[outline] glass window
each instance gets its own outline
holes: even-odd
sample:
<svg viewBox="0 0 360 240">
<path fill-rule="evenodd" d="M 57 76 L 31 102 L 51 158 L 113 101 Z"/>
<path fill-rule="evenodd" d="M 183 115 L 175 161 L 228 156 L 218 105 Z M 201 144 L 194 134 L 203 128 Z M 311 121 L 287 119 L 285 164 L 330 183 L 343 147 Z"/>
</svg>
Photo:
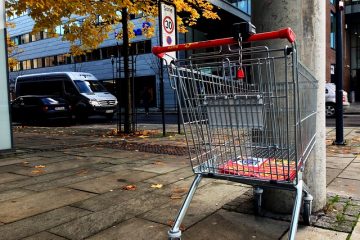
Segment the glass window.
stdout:
<svg viewBox="0 0 360 240">
<path fill-rule="evenodd" d="M 55 58 L 54 56 L 48 56 L 50 57 L 45 57 L 45 67 L 49 67 L 54 66 L 56 65 Z"/>
<path fill-rule="evenodd" d="M 23 70 L 28 70 L 32 68 L 31 65 L 31 60 L 24 60 L 26 61 L 22 61 Z"/>
<path fill-rule="evenodd" d="M 29 33 L 21 35 L 21 41 L 20 39 L 21 44 L 25 44 L 30 42 L 30 34 Z"/>
<path fill-rule="evenodd" d="M 115 56 L 113 57 L 118 57 L 118 51 L 121 53 L 121 46 L 119 46 L 119 51 L 117 48 L 117 46 L 112 46 L 110 47 L 106 47 L 101 49 L 102 53 L 102 57 L 103 59 L 107 59 L 111 58 L 111 55 Z"/>
<path fill-rule="evenodd" d="M 71 81 L 69 81 L 65 80 L 64 83 L 65 92 L 71 95 L 75 95 L 77 92 L 76 88 L 75 87 Z"/>
<path fill-rule="evenodd" d="M 11 40 L 12 41 L 13 41 L 15 45 L 19 45 L 20 43 L 20 36 L 14 36 L 16 37 L 12 37 Z"/>
<path fill-rule="evenodd" d="M 89 94 L 93 94 L 95 92 L 107 92 L 106 88 L 98 81 L 88 81 L 76 80 L 74 81 L 80 92 L 81 93 Z"/>
<path fill-rule="evenodd" d="M 251 0 L 225 0 L 237 8 L 246 13 L 250 15 L 251 13 Z"/>
<path fill-rule="evenodd" d="M 67 64 L 67 59 L 66 54 L 62 54 L 64 55 L 58 55 L 57 58 L 57 64 L 59 65 L 63 65 Z"/>
<path fill-rule="evenodd" d="M 34 34 L 31 34 L 31 41 L 36 41 L 41 40 L 41 32 L 38 32 Z"/>
<path fill-rule="evenodd" d="M 59 25 L 61 26 L 57 26 L 55 29 L 55 33 L 59 35 L 63 35 L 64 34 L 64 30 L 63 25 Z"/>
<path fill-rule="evenodd" d="M 49 38 L 49 35 L 47 30 L 43 30 L 45 31 L 42 31 L 42 39 L 46 39 Z"/>
<path fill-rule="evenodd" d="M 96 49 L 91 52 L 87 53 L 86 54 L 86 61 L 91 61 L 100 60 L 100 49 Z"/>
<path fill-rule="evenodd" d="M 335 38 L 336 30 L 336 17 L 334 13 L 332 11 L 330 14 L 331 25 L 330 23 L 330 47 L 334 49 L 335 49 L 336 41 L 336 36 Z"/>
<path fill-rule="evenodd" d="M 81 55 L 77 56 L 74 56 L 74 63 L 78 63 L 85 62 L 85 55 Z"/>
</svg>

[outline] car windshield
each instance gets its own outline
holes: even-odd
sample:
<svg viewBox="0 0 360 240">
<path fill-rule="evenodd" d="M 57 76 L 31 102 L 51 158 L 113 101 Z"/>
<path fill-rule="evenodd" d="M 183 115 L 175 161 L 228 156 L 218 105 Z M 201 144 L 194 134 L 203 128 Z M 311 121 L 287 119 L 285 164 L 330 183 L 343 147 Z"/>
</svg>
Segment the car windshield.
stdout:
<svg viewBox="0 0 360 240">
<path fill-rule="evenodd" d="M 97 92 L 107 92 L 107 91 L 103 85 L 100 82 L 96 81 L 90 81 L 76 80 L 74 81 L 80 92 L 81 93 L 89 94 L 93 94 Z"/>
</svg>

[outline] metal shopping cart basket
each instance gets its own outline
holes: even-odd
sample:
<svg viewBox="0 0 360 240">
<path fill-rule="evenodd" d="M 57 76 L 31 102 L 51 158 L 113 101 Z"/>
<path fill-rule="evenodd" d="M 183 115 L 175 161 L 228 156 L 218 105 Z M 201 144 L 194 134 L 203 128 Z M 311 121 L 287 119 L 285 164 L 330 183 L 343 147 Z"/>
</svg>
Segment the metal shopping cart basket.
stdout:
<svg viewBox="0 0 360 240">
<path fill-rule="evenodd" d="M 250 35 L 245 39 L 229 38 L 165 47 L 153 47 L 153 53 L 160 57 L 171 51 L 191 50 L 198 52 L 184 59 L 167 62 L 168 71 L 171 84 L 176 91 L 182 115 L 185 134 L 188 143 L 191 165 L 196 176 L 171 230 L 169 232 L 169 239 L 181 238 L 180 226 L 196 189 L 203 177 L 229 180 L 254 186 L 254 191 L 258 208 L 260 211 L 262 188 L 267 187 L 295 190 L 296 194 L 289 236 L 289 240 L 295 238 L 301 205 L 303 205 L 303 219 L 306 224 L 310 224 L 311 207 L 312 199 L 307 186 L 303 183 L 302 176 L 306 161 L 315 144 L 316 124 L 317 80 L 297 61 L 295 34 L 288 28 L 277 31 Z M 271 41 L 285 41 L 280 39 L 287 39 L 291 45 L 276 49 L 265 46 L 250 46 L 252 42 L 260 43 L 264 40 Z"/>
</svg>

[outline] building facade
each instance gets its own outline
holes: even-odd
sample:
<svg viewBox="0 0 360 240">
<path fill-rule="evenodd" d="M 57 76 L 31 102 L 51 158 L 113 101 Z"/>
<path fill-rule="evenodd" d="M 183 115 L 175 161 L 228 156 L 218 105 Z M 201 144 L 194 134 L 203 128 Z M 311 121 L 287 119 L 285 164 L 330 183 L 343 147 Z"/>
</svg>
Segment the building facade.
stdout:
<svg viewBox="0 0 360 240">
<path fill-rule="evenodd" d="M 348 83 L 348 86 L 350 94 L 350 100 L 360 101 L 360 0 L 349 0 L 345 2 L 345 14 L 347 33 L 346 51 L 349 56 L 349 61 L 347 64 L 349 71 L 349 75 L 347 79 Z"/>
<path fill-rule="evenodd" d="M 34 73 L 74 71 L 88 72 L 94 74 L 97 78 L 103 82 L 110 92 L 114 91 L 115 82 L 123 82 L 123 73 L 121 53 L 122 41 L 115 40 L 115 33 L 120 31 L 119 27 L 114 27 L 114 33 L 110 33 L 109 38 L 102 43 L 99 48 L 85 55 L 74 57 L 69 52 L 70 44 L 61 40 L 62 26 L 57 26 L 56 31 L 59 37 L 50 37 L 46 31 L 35 34 L 31 33 L 35 22 L 25 13 L 7 20 L 14 23 L 16 27 L 8 30 L 12 40 L 18 45 L 18 53 L 16 57 L 19 62 L 17 66 L 10 70 L 9 79 L 12 86 L 17 76 Z M 130 62 L 131 76 L 134 81 L 134 95 L 135 105 L 141 107 L 141 92 L 144 87 L 150 87 L 153 92 L 153 100 L 150 107 L 157 108 L 160 106 L 159 81 L 158 77 L 159 73 L 158 61 L 151 51 L 152 46 L 158 45 L 158 40 L 157 35 L 150 39 L 142 35 L 141 30 L 136 32 L 136 37 L 131 40 L 130 57 Z M 179 42 L 187 42 L 218 38 L 231 35 L 231 25 L 236 22 L 250 21 L 251 11 L 251 0 L 211 0 L 210 2 L 216 6 L 221 20 L 216 22 L 214 19 L 210 30 L 209 26 L 209 20 L 200 20 L 197 25 L 186 34 L 178 35 Z M 174 92 L 168 83 L 168 79 L 165 79 L 165 108 L 171 109 L 175 108 L 175 102 Z M 140 16 L 132 16 L 135 27 L 135 31 L 142 28 L 145 20 Z M 125 97 L 126 93 L 124 92 L 118 95 Z M 121 96 L 118 103 L 123 104 L 122 98 Z M 225 25 L 229 27 L 224 28 Z"/>
</svg>

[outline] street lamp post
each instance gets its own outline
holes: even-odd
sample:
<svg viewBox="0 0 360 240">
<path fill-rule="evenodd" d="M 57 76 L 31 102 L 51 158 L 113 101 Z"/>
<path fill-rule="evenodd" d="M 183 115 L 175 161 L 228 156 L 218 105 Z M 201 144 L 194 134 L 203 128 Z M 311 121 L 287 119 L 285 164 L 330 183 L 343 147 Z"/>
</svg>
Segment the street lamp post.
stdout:
<svg viewBox="0 0 360 240">
<path fill-rule="evenodd" d="M 111 55 L 112 72 L 112 76 L 113 86 L 112 84 L 113 88 L 113 93 L 115 93 L 115 79 L 114 66 L 115 60 L 114 55 Z"/>
<path fill-rule="evenodd" d="M 344 139 L 343 124 L 343 70 L 344 72 L 343 63 L 343 14 L 344 2 L 341 0 L 337 0 L 336 5 L 337 9 L 336 10 L 336 68 L 335 72 L 336 80 L 336 138 L 334 142 L 335 145 L 345 145 L 346 143 Z"/>
</svg>

